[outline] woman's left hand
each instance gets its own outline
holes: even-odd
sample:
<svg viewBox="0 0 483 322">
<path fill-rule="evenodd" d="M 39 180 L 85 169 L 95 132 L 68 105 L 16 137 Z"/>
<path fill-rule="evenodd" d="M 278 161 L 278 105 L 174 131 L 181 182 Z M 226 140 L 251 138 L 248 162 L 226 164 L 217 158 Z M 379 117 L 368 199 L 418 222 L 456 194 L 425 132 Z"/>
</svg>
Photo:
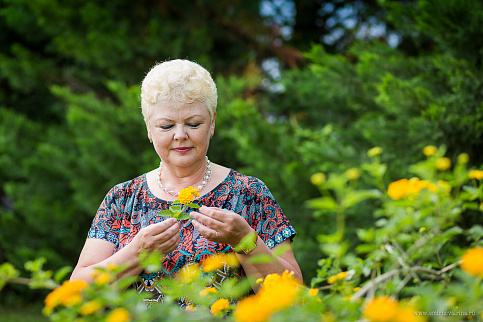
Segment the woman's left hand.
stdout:
<svg viewBox="0 0 483 322">
<path fill-rule="evenodd" d="M 219 243 L 228 244 L 233 247 L 236 247 L 246 235 L 253 231 L 254 231 L 249 225 L 243 217 L 231 211 L 214 207 L 209 207 L 201 206 L 196 213 L 195 210 L 189 214 L 193 218 L 192 222 L 195 228 L 197 228 L 204 237 L 211 241 Z"/>
</svg>

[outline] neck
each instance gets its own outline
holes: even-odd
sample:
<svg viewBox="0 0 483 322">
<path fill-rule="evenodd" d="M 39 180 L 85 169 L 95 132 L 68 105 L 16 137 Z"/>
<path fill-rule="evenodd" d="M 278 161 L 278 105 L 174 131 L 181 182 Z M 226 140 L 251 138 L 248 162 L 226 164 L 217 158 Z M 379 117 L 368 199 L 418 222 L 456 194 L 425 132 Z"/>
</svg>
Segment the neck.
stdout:
<svg viewBox="0 0 483 322">
<path fill-rule="evenodd" d="M 191 186 L 202 190 L 211 177 L 211 166 L 207 158 L 206 158 L 196 166 L 190 167 L 190 169 L 178 168 L 173 168 L 161 161 L 158 171 L 158 186 L 164 191 L 175 196 L 181 189 Z"/>
</svg>

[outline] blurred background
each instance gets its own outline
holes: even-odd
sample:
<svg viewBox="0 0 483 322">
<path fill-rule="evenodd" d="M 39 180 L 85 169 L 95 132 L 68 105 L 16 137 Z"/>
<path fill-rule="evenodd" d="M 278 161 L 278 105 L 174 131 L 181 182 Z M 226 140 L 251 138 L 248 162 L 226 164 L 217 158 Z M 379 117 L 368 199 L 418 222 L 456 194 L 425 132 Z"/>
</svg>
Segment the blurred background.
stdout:
<svg viewBox="0 0 483 322">
<path fill-rule="evenodd" d="M 49 270 L 75 265 L 96 210 L 111 187 L 157 167 L 159 160 L 147 137 L 140 109 L 139 86 L 147 71 L 157 62 L 178 58 L 196 61 L 212 72 L 219 89 L 217 128 L 208 155 L 212 161 L 259 178 L 267 184 L 298 233 L 292 245 L 308 286 L 317 273 L 318 260 L 325 257 L 319 246 L 318 235 L 334 232 L 335 219 L 305 207 L 304 202 L 319 195 L 309 178 L 315 172 L 342 172 L 369 160 L 366 151 L 375 146 L 383 147 L 383 161 L 389 164 L 387 181 L 409 176 L 407 165 L 422 158 L 421 148 L 429 144 L 447 146 L 447 156 L 454 159 L 462 151 L 470 154 L 470 166 L 481 166 L 483 159 L 483 2 L 468 0 L 422 0 L 418 1 L 334 0 L 191 1 L 119 0 L 0 0 L 0 263 L 9 261 L 21 269 L 25 261 L 45 256 Z M 7 306 L 42 302 L 46 292 L 10 284 L 0 292 L 0 303 Z M 365 202 L 348 213 L 348 236 L 352 248 L 356 247 L 355 229 L 372 225 L 374 204 Z M 468 215 L 461 218 L 462 228 L 482 220 Z M 375 185 L 362 179 L 358 184 L 362 186 Z"/>
</svg>

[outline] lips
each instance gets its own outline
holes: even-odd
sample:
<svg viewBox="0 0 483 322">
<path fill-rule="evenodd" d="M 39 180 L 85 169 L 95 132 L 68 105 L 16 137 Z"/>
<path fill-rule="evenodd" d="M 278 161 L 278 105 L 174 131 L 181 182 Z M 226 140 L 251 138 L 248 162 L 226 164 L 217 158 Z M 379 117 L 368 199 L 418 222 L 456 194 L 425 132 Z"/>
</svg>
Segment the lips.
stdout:
<svg viewBox="0 0 483 322">
<path fill-rule="evenodd" d="M 186 153 L 190 151 L 192 149 L 189 147 L 180 147 L 172 149 L 176 152 L 181 153 Z"/>
</svg>

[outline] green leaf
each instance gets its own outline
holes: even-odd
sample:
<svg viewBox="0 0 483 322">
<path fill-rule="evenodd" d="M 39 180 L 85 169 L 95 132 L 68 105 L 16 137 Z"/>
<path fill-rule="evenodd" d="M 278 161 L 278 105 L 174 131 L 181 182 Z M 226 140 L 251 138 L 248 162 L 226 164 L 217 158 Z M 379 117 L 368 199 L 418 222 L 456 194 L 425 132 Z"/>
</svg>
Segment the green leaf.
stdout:
<svg viewBox="0 0 483 322">
<path fill-rule="evenodd" d="M 276 260 L 275 258 L 269 255 L 265 254 L 259 254 L 261 255 L 257 255 L 251 256 L 248 260 L 249 262 L 253 264 L 258 264 L 275 262 Z"/>
<path fill-rule="evenodd" d="M 278 246 L 273 249 L 272 252 L 275 256 L 279 257 L 291 249 L 291 246 L 289 245 L 281 245 L 283 246 Z"/>
<path fill-rule="evenodd" d="M 383 195 L 380 191 L 375 189 L 370 189 L 372 190 L 367 190 L 351 191 L 345 195 L 345 196 L 342 201 L 342 204 L 344 208 L 349 208 L 357 204 L 358 203 L 371 198 L 379 198 Z"/>
<path fill-rule="evenodd" d="M 201 206 L 193 203 L 190 203 L 186 205 L 189 207 L 195 209 L 199 209 L 200 207 Z"/>
<path fill-rule="evenodd" d="M 241 249 L 248 249 L 252 248 L 255 243 L 257 239 L 257 234 L 254 232 L 250 232 L 252 233 L 247 234 L 240 242 L 238 245 L 233 248 L 235 252 L 239 252 L 243 250 Z"/>
<path fill-rule="evenodd" d="M 159 212 L 158 215 L 162 216 L 166 216 L 170 217 L 173 216 L 173 212 L 170 210 L 163 210 Z"/>
<path fill-rule="evenodd" d="M 179 220 L 184 220 L 189 219 L 191 218 L 189 214 L 185 213 L 180 213 L 177 218 Z"/>
<path fill-rule="evenodd" d="M 312 199 L 305 202 L 306 207 L 314 209 L 317 209 L 331 211 L 335 211 L 337 208 L 337 204 L 332 197 L 320 197 L 318 198 Z"/>
<path fill-rule="evenodd" d="M 377 245 L 373 244 L 364 244 L 357 246 L 355 249 L 356 252 L 360 254 L 368 253 L 376 249 L 377 249 Z"/>
<path fill-rule="evenodd" d="M 172 212 L 176 213 L 177 212 L 181 212 L 182 210 L 181 206 L 175 205 L 174 206 L 170 206 L 170 208 L 169 208 Z"/>
<path fill-rule="evenodd" d="M 72 267 L 68 266 L 66 266 L 57 271 L 54 276 L 54 280 L 59 283 L 61 283 L 65 276 L 72 271 Z"/>
</svg>

